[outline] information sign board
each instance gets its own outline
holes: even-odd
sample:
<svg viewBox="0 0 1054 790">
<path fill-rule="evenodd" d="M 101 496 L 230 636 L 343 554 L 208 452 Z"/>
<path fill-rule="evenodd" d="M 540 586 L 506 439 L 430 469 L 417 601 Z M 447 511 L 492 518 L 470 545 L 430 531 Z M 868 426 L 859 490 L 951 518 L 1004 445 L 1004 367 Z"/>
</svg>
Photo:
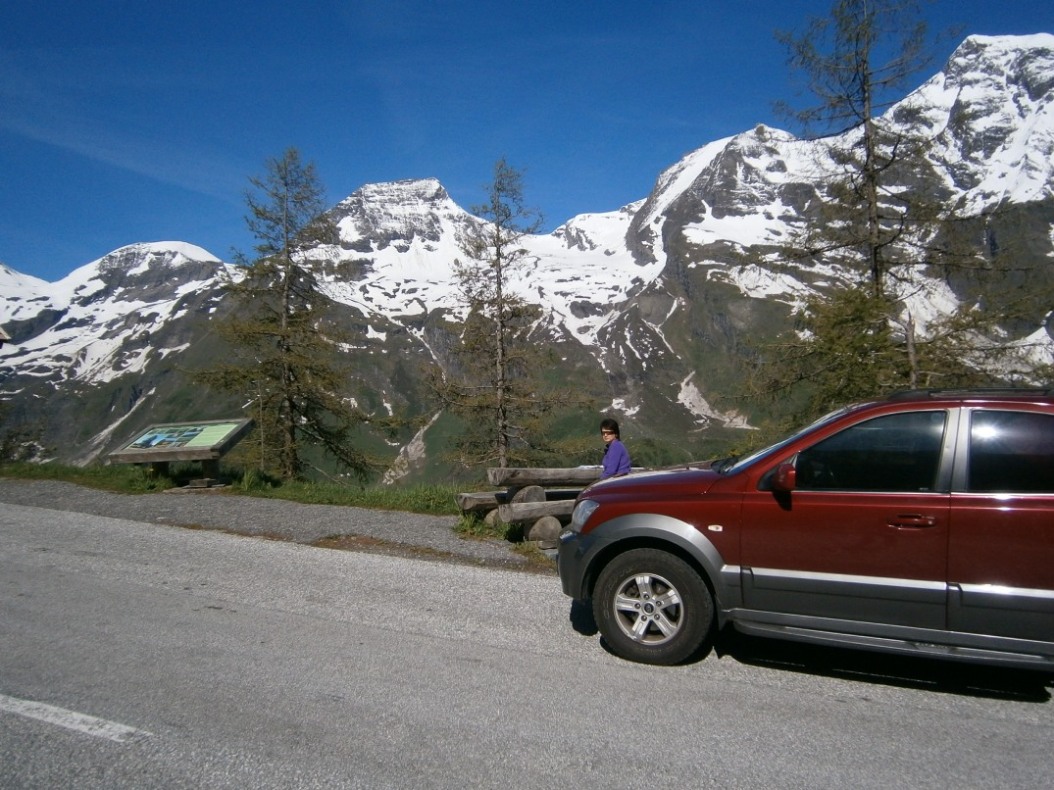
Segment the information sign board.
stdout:
<svg viewBox="0 0 1054 790">
<path fill-rule="evenodd" d="M 121 463 L 155 463 L 175 461 L 217 460 L 237 443 L 248 431 L 252 424 L 252 419 L 218 420 L 155 425 L 138 433 L 123 446 L 109 455 L 110 461 Z"/>
</svg>

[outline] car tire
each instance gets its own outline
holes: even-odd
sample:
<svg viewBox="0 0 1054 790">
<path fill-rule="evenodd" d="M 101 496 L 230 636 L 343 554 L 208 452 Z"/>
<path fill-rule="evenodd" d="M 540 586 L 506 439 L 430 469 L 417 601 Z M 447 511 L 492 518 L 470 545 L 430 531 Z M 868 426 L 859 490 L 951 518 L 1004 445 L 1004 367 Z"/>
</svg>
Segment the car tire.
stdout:
<svg viewBox="0 0 1054 790">
<path fill-rule="evenodd" d="M 656 665 L 676 665 L 702 652 L 714 624 L 714 600 L 704 580 L 688 563 L 669 552 L 656 549 L 634 549 L 616 557 L 600 573 L 593 594 L 593 611 L 595 620 L 604 640 L 614 653 L 629 660 Z"/>
</svg>

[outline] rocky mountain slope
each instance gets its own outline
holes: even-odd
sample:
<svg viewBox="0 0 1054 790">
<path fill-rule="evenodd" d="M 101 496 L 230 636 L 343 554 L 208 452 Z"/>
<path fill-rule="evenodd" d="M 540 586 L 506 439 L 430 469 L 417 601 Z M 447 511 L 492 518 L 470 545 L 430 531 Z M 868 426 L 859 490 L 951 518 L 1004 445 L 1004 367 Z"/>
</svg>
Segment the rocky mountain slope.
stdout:
<svg viewBox="0 0 1054 790">
<path fill-rule="evenodd" d="M 756 407 L 736 399 L 745 356 L 757 341 L 787 327 L 792 310 L 804 297 L 846 275 L 832 264 L 788 261 L 779 251 L 793 230 L 812 219 L 830 173 L 822 142 L 801 140 L 779 129 L 760 126 L 733 137 L 708 143 L 660 174 L 650 195 L 615 212 L 577 216 L 549 234 L 527 238 L 529 266 L 513 286 L 544 311 L 535 335 L 559 353 L 562 379 L 597 398 L 598 411 L 617 414 L 635 438 L 678 443 L 690 454 L 751 427 Z M 155 422 L 231 416 L 242 405 L 219 402 L 188 384 L 187 372 L 220 352 L 210 332 L 210 317 L 223 309 L 220 286 L 231 268 L 206 251 L 185 242 L 161 242 L 123 247 L 50 284 L 0 266 L 0 323 L 13 339 L 0 350 L 0 390 L 8 407 L 7 424 L 38 423 L 53 457 L 81 463 L 99 458 L 133 432 Z M 1054 246 L 1054 35 L 968 38 L 943 69 L 887 112 L 889 119 L 931 139 L 927 172 L 915 173 L 910 188 L 933 190 L 977 217 L 987 255 L 1010 248 L 1024 276 L 1049 279 Z M 332 209 L 342 243 L 315 251 L 326 263 L 325 288 L 359 341 L 341 350 L 348 369 L 348 394 L 367 410 L 430 420 L 436 411 L 423 384 L 423 361 L 448 364 L 454 320 L 462 315 L 451 272 L 465 227 L 479 221 L 454 203 L 438 181 L 425 179 L 364 186 Z M 964 297 L 960 282 L 921 275 L 903 288 L 906 300 L 923 321 L 953 308 Z M 1052 361 L 1049 305 L 1013 329 L 1013 337 L 1038 343 L 1036 362 Z M 394 456 L 399 449 L 428 447 L 425 437 L 410 432 L 393 440 L 370 437 L 375 454 Z M 424 466 L 403 454 L 400 474 Z"/>
</svg>

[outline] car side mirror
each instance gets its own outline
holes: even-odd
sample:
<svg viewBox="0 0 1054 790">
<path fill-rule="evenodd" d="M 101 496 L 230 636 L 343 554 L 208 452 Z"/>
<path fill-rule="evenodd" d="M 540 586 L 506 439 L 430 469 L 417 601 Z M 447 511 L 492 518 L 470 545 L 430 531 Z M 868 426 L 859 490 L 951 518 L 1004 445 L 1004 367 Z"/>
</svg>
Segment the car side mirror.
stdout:
<svg viewBox="0 0 1054 790">
<path fill-rule="evenodd" d="M 779 465 L 776 470 L 773 480 L 773 490 L 788 493 L 793 491 L 796 487 L 796 469 L 794 464 L 790 462 L 786 462 Z"/>
</svg>

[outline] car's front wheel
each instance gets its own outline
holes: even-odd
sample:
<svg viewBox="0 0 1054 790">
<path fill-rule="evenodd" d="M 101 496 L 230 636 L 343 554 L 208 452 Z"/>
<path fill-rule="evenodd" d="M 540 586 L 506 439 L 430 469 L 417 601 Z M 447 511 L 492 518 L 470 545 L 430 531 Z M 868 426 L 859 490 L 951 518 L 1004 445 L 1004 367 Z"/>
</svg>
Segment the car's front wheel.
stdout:
<svg viewBox="0 0 1054 790">
<path fill-rule="evenodd" d="M 601 572 L 593 593 L 593 612 L 598 628 L 611 649 L 622 658 L 649 664 L 668 665 L 680 663 L 701 650 L 711 631 L 714 619 L 714 601 L 701 576 L 687 563 L 671 553 L 656 549 L 635 549 L 616 557 Z"/>
</svg>

